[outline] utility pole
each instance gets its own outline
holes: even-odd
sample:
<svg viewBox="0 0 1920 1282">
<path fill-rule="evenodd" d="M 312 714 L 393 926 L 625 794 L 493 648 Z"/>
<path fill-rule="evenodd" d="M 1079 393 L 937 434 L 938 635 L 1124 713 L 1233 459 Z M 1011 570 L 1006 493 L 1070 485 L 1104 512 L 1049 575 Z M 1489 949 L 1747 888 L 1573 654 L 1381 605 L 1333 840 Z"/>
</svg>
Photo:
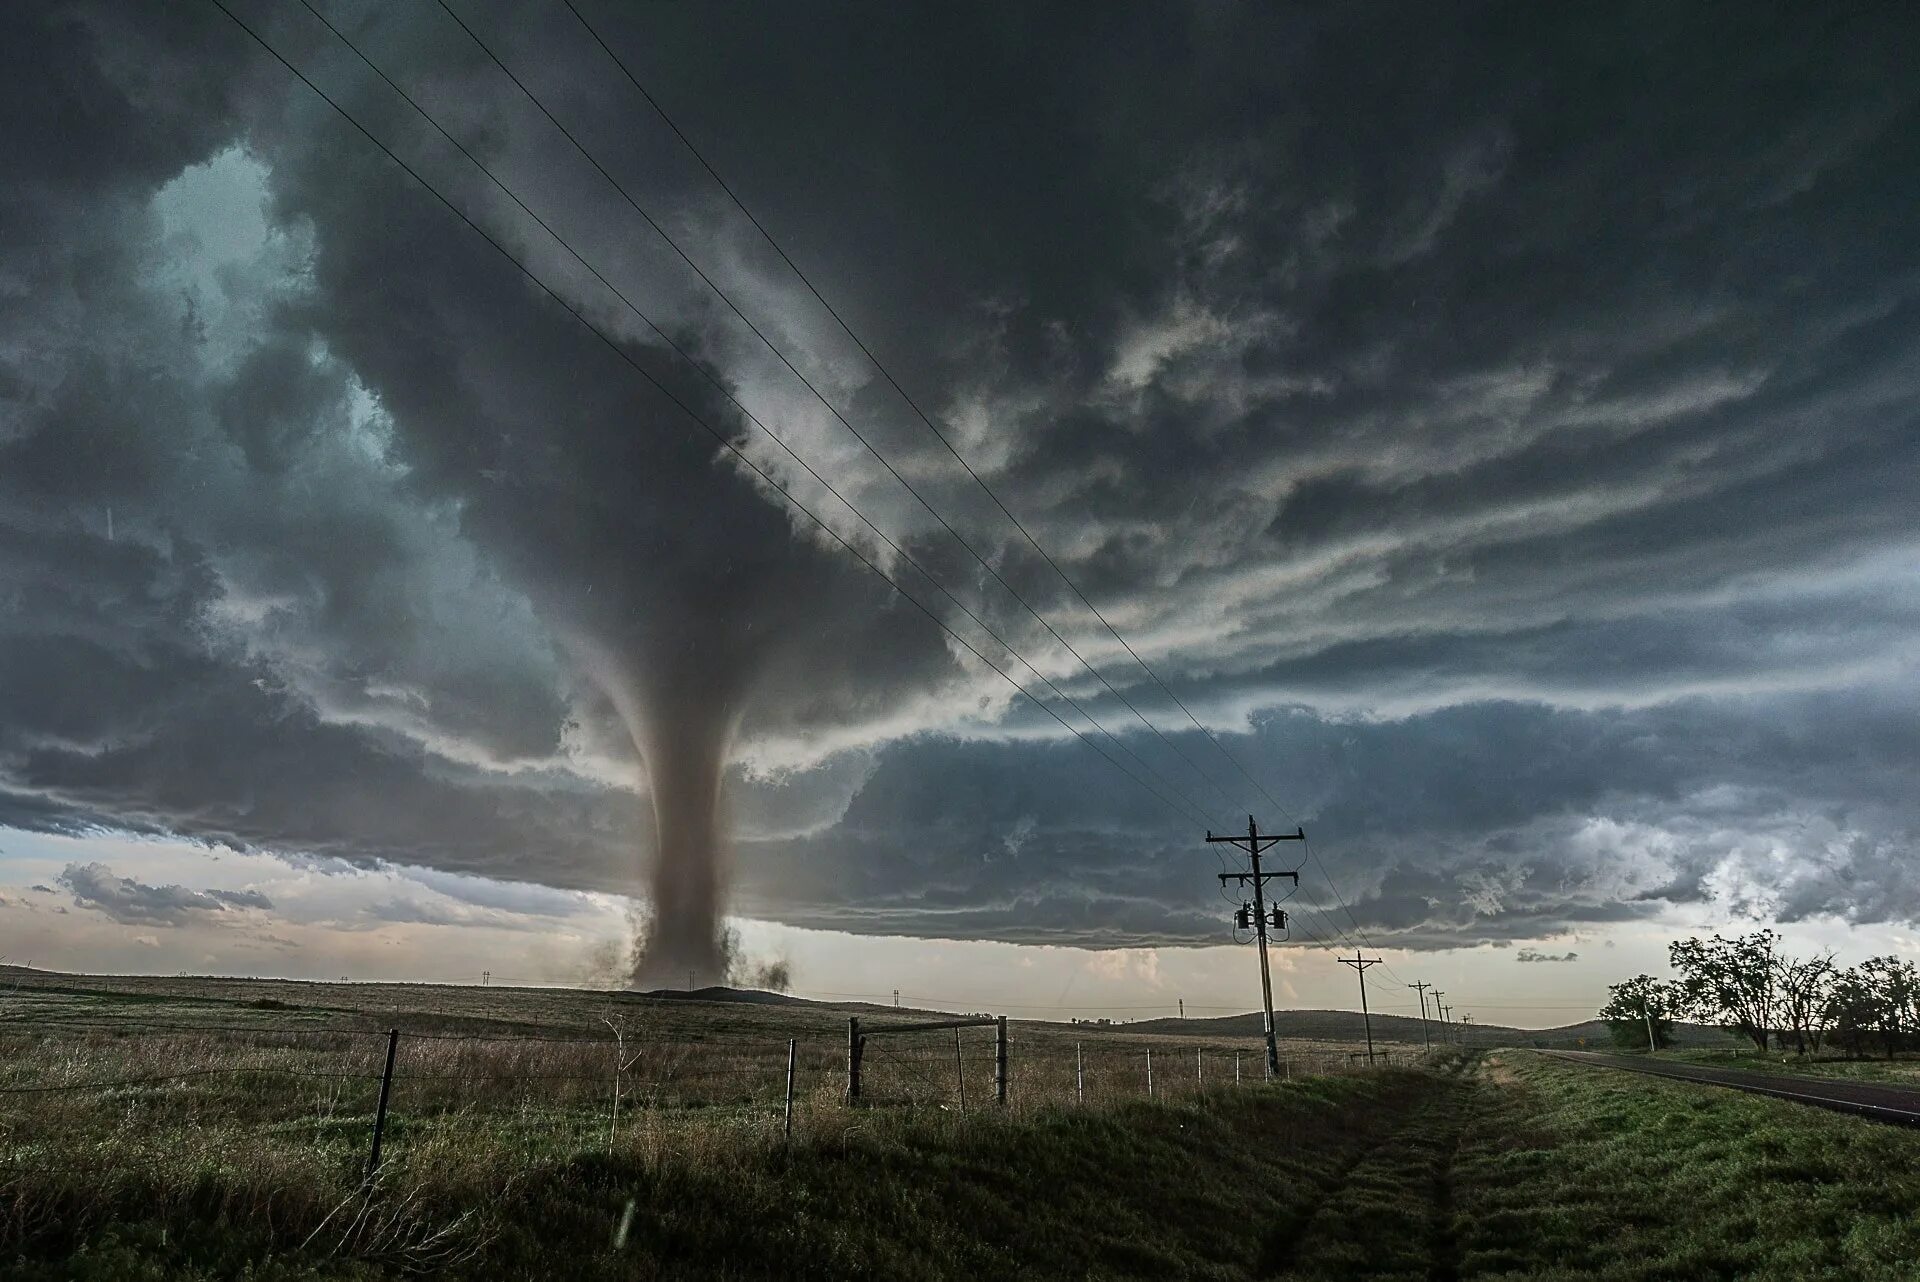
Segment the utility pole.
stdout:
<svg viewBox="0 0 1920 1282">
<path fill-rule="evenodd" d="M 1264 896 L 1264 881 L 1277 877 L 1290 878 L 1297 889 L 1299 878 L 1298 871 L 1263 872 L 1260 865 L 1260 854 L 1280 841 L 1305 840 L 1303 829 L 1293 834 L 1260 834 L 1254 817 L 1250 814 L 1246 837 L 1206 835 L 1206 842 L 1232 844 L 1246 851 L 1250 860 L 1250 872 L 1218 873 L 1223 885 L 1231 880 L 1242 886 L 1251 884 L 1254 897 L 1251 914 L 1244 907 L 1238 915 L 1242 925 L 1250 914 L 1257 936 L 1263 999 L 1262 1013 L 1266 1052 L 1266 1076 L 1270 1079 L 1279 1075 L 1279 1060 L 1274 1026 L 1268 953 L 1268 926 L 1281 930 L 1286 925 L 1286 913 L 1275 907 L 1270 920 Z"/>
<path fill-rule="evenodd" d="M 1416 989 L 1420 1000 L 1423 1040 L 1423 1049 L 1430 1049 L 1430 1040 L 1426 1001 L 1426 989 L 1432 986 L 1424 980 L 1418 983 L 1406 985 Z"/>
<path fill-rule="evenodd" d="M 1442 1022 L 1442 1033 L 1443 1045 L 1447 1043 L 1447 1034 L 1444 1022 L 1444 1008 L 1440 1000 L 1444 995 L 1443 991 L 1435 988 L 1433 992 L 1435 1016 Z"/>
<path fill-rule="evenodd" d="M 1643 1014 L 1645 1018 L 1649 1044 L 1649 1051 L 1650 1055 L 1657 1052 L 1657 1048 L 1651 1014 L 1651 1003 L 1643 1001 Z"/>
<path fill-rule="evenodd" d="M 1184 999 L 1180 998 L 1178 1001 L 1178 1017 L 1182 1020 L 1184 1020 Z"/>
<path fill-rule="evenodd" d="M 1367 967 L 1381 963 L 1381 959 L 1364 959 L 1357 948 L 1354 959 L 1337 959 L 1343 964 L 1353 967 L 1360 984 L 1360 990 L 1363 1012 L 1363 1024 L 1365 1029 L 1368 1061 L 1370 1068 L 1374 1063 L 1374 1050 L 1371 1038 L 1370 1021 L 1364 976 L 1364 972 Z"/>
</svg>

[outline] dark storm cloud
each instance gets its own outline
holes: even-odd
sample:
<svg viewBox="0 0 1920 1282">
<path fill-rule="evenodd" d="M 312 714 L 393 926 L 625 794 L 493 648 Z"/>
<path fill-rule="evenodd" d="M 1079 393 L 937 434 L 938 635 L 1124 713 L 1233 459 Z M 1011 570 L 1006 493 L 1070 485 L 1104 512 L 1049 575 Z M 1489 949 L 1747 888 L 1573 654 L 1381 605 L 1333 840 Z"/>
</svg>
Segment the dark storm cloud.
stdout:
<svg viewBox="0 0 1920 1282">
<path fill-rule="evenodd" d="M 1516 953 L 1515 961 L 1522 964 L 1561 963 L 1571 962 L 1578 959 L 1579 953 L 1571 951 L 1560 954 L 1551 954 L 1523 948 Z"/>
<path fill-rule="evenodd" d="M 1693 699 L 1646 709 L 1556 710 L 1535 704 L 1480 703 L 1390 720 L 1329 720 L 1303 709 L 1263 715 L 1253 738 L 1228 741 L 1237 756 L 1270 764 L 1270 784 L 1293 796 L 1312 854 L 1282 852 L 1302 869 L 1295 942 L 1333 940 L 1357 927 L 1377 940 L 1424 948 L 1460 941 L 1522 941 L 1651 915 L 1670 902 L 1716 896 L 1729 907 L 1789 920 L 1830 913 L 1865 922 L 1906 920 L 1915 908 L 1899 863 L 1920 825 L 1910 784 L 1920 718 L 1911 696 L 1879 702 L 1845 694 L 1737 701 Z M 1078 744 L 1015 745 L 922 740 L 891 751 L 837 825 L 811 835 L 751 842 L 743 856 L 743 894 L 749 907 L 820 927 L 883 932 L 910 921 L 913 932 L 956 937 L 986 934 L 1030 942 L 1195 943 L 1225 939 L 1232 906 L 1211 889 L 1218 864 L 1193 830 L 1111 783 L 1107 768 Z M 1185 747 L 1197 758 L 1211 750 L 1196 734 Z"/>
<path fill-rule="evenodd" d="M 1412 946 L 1532 939 L 1702 901 L 1774 916 L 1912 922 L 1915 571 L 1920 349 L 1914 25 L 1901 14 L 1470 6 L 1383 18 L 1378 10 L 673 7 L 589 10 L 742 193 L 1127 637 L 1295 810 L 1362 926 Z M 733 752 L 743 908 L 803 925 L 1093 945 L 1214 939 L 1225 916 L 1195 832 L 952 651 L 930 624 L 852 564 L 210 10 L 23 5 L 0 20 L 9 119 L 0 246 L 0 823 L 61 832 L 114 828 L 577 888 L 631 890 L 648 807 L 633 791 L 663 708 Z M 437 11 L 341 3 L 324 7 L 722 380 L 1117 731 L 1129 718 L 704 292 Z M 791 283 L 562 12 L 533 1 L 469 6 L 475 24 L 994 563 L 1171 733 L 1184 723 Z M 248 15 L 776 477 L 797 470 L 294 7 L 256 3 Z M 1199 735 L 1175 735 L 1226 795 L 1144 733 L 1125 738 L 1224 828 L 1259 801 Z M 1310 867 L 1302 934 L 1347 924 Z M 866 549 L 874 540 L 801 477 L 797 489 Z"/>
<path fill-rule="evenodd" d="M 175 926 L 234 909 L 272 909 L 272 902 L 258 891 L 192 890 L 181 885 L 153 886 L 117 874 L 104 864 L 94 862 L 86 864 L 68 864 L 57 881 L 73 894 L 76 906 L 94 908 L 121 924 Z"/>
</svg>

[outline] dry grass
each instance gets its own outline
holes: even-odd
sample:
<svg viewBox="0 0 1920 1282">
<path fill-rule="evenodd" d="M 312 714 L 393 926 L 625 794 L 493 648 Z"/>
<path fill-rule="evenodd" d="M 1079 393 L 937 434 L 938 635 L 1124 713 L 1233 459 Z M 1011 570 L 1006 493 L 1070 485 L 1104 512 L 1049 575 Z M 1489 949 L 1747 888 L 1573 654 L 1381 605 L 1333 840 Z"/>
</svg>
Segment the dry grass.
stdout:
<svg viewBox="0 0 1920 1282">
<path fill-rule="evenodd" d="M 846 1015 L 855 1010 L 870 1027 L 925 1017 L 925 1011 L 643 1000 L 626 994 L 29 975 L 0 998 L 0 1254 L 52 1259 L 151 1231 L 243 1223 L 243 1239 L 284 1259 L 350 1261 L 378 1270 L 442 1271 L 487 1253 L 507 1222 L 492 1210 L 587 1160 L 643 1172 L 690 1171 L 711 1187 L 764 1174 L 785 1153 L 978 1143 L 976 1136 L 1071 1107 L 1088 1114 L 1129 1107 L 1146 1097 L 1149 1052 L 1157 1099 L 1197 1102 L 1233 1082 L 1236 1056 L 1249 1085 L 1259 1072 L 1258 1044 L 1235 1038 L 1189 1040 L 1022 1021 L 1011 1026 L 1010 1107 L 993 1107 L 994 1030 L 971 1028 L 948 1031 L 871 1038 L 866 1051 L 862 1108 L 845 1105 Z M 402 1029 L 380 1177 L 363 1185 L 388 1026 Z M 1298 1043 L 1287 1048 L 1290 1075 L 1354 1068 L 1350 1046 Z M 797 1047 L 793 1139 L 782 1135 L 788 1038 Z M 166 1253 L 143 1238 L 125 1259 Z"/>
</svg>

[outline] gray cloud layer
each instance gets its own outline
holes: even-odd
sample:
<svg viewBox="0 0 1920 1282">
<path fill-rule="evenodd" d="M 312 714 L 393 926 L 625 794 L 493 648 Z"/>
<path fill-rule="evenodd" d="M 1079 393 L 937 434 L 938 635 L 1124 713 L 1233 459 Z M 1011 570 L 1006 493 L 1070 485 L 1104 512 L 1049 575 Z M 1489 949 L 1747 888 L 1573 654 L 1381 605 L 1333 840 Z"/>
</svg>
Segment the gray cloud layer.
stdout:
<svg viewBox="0 0 1920 1282">
<path fill-rule="evenodd" d="M 72 893 L 76 905 L 97 909 L 115 921 L 131 925 L 158 925 L 175 926 L 233 909 L 272 910 L 272 901 L 259 891 L 194 890 L 178 885 L 152 886 L 115 873 L 103 864 L 95 862 L 86 864 L 69 864 L 59 877 L 59 884 Z"/>
<path fill-rule="evenodd" d="M 1918 320 L 1913 24 L 1898 15 L 1608 14 L 1491 6 L 1402 15 L 1111 8 L 1096 24 L 1009 8 L 765 11 L 742 23 L 707 5 L 629 16 L 606 9 L 607 33 L 1105 612 L 1294 811 L 1362 924 L 1412 945 L 1526 939 L 1702 900 L 1783 917 L 1920 920 L 1905 869 L 1914 836 Z M 1223 929 L 1199 836 L 1038 715 L 801 523 L 211 11 L 16 5 L 0 21 L 10 121 L 0 229 L 0 823 L 62 832 L 106 827 L 623 891 L 650 830 L 631 743 L 569 634 L 647 637 L 651 655 L 752 650 L 732 784 L 742 907 L 783 920 L 855 930 L 1099 944 L 1201 941 Z M 1126 739 L 1224 827 L 1260 800 L 1063 591 L 625 93 L 611 68 L 544 3 L 477 6 L 476 24 L 926 493 L 1222 786 L 1141 733 Z M 342 4 L 327 9 L 753 407 L 1114 729 L 1131 720 L 703 292 L 462 37 L 428 12 Z M 795 471 L 294 8 L 260 3 L 261 28 L 783 479 Z"/>
</svg>

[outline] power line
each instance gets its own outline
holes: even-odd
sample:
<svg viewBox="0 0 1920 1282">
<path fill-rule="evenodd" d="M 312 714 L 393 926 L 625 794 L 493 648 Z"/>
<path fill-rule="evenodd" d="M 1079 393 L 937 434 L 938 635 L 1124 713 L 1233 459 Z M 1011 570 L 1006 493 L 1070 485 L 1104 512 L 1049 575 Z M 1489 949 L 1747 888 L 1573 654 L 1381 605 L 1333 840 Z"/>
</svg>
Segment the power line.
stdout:
<svg viewBox="0 0 1920 1282">
<path fill-rule="evenodd" d="M 1279 877 L 1290 878 L 1297 888 L 1298 872 L 1262 871 L 1260 857 L 1263 852 L 1282 841 L 1304 839 L 1303 834 L 1261 834 L 1253 817 L 1249 816 L 1246 836 L 1215 836 L 1209 831 L 1205 839 L 1208 844 L 1230 844 L 1246 852 L 1251 870 L 1218 873 L 1222 883 L 1232 880 L 1243 886 L 1252 886 L 1253 903 L 1238 915 L 1242 925 L 1249 917 L 1256 933 L 1262 993 L 1262 1011 L 1266 1058 L 1266 1075 L 1271 1079 L 1280 1073 L 1276 1042 L 1268 952 L 1267 927 L 1284 928 L 1288 919 L 1282 909 L 1274 908 L 1270 920 L 1265 902 L 1264 885 L 1267 879 Z"/>
<path fill-rule="evenodd" d="M 224 0 L 208 0 L 275 59 L 527 277 L 539 289 L 588 330 L 659 393 L 715 439 L 851 555 L 929 618 L 939 628 L 1079 739 L 1182 818 L 1189 819 L 1178 806 L 1133 773 L 948 626 L 930 607 L 920 601 L 748 456 L 723 432 L 713 426 L 636 361 L 623 347 L 591 321 L 498 240 L 450 200 L 228 7 Z"/>
<path fill-rule="evenodd" d="M 1151 680 L 1256 790 L 1278 811 L 1299 823 L 1214 735 L 1168 685 L 1149 666 L 965 458 L 881 360 L 851 327 L 703 154 L 571 0 L 562 0 L 574 17 L 734 204 L 911 410 L 1043 560 Z"/>
<path fill-rule="evenodd" d="M 625 184 L 621 183 L 607 168 L 544 103 L 498 55 L 490 45 L 444 0 L 436 0 L 439 6 L 463 31 L 492 63 L 496 66 L 554 127 L 595 169 L 613 188 L 621 197 L 674 252 L 694 273 L 726 306 L 748 329 L 793 375 L 808 391 L 881 465 L 935 520 L 947 534 L 951 537 L 1007 592 L 1057 641 L 1120 702 L 1169 749 L 1181 758 L 1203 781 L 1216 790 L 1227 805 L 1231 806 L 1233 803 L 1230 797 L 1211 776 L 1205 772 L 1176 744 L 1171 740 L 1139 710 L 1140 709 L 1096 667 L 1092 664 L 1044 617 L 1002 574 L 946 517 L 942 515 L 908 478 L 897 469 L 868 437 L 860 431 L 832 401 L 828 399 L 783 350 L 768 337 L 765 333 L 734 301 L 682 247 L 675 239 L 639 202 L 628 190 Z M 604 42 L 599 40 L 598 35 L 577 10 L 573 10 L 576 17 L 602 47 L 606 48 Z M 632 75 L 615 55 L 614 60 L 631 81 Z M 978 482 L 980 478 L 968 466 L 967 471 Z M 941 439 L 951 453 L 953 447 L 941 435 Z M 871 361 L 873 355 L 861 344 L 862 349 Z M 924 414 L 920 414 L 918 407 L 914 404 L 915 413 L 925 420 Z M 841 327 L 845 329 L 845 321 L 840 321 Z M 854 336 L 854 340 L 857 344 L 861 341 Z M 899 391 L 899 385 L 895 382 L 894 387 Z M 1032 542 L 1031 535 L 1027 535 L 1028 541 Z M 966 467 L 965 461 L 961 459 L 962 466 Z M 940 435 L 937 429 L 934 429 L 936 436 Z M 835 317 L 836 321 L 840 320 L 836 312 Z M 1053 567 L 1058 574 L 1058 565 Z M 668 119 L 661 113 L 663 121 Z M 733 197 L 737 205 L 739 198 Z M 764 236 L 765 228 L 760 228 Z M 887 379 L 892 382 L 890 373 Z M 1122 638 L 1121 645 L 1126 644 Z M 712 173 L 710 165 L 707 169 Z M 685 141 L 683 134 L 681 141 Z M 1026 533 L 1022 527 L 1022 534 Z M 1069 587 L 1073 586 L 1069 580 Z M 760 227 L 756 220 L 755 225 Z M 988 496 L 993 497 L 990 491 Z M 784 251 L 781 256 L 785 258 Z M 814 295 L 818 297 L 817 290 Z M 1047 560 L 1052 564 L 1051 558 Z M 998 499 L 994 498 L 997 505 Z M 670 127 L 672 122 L 668 120 Z M 732 196 L 730 189 L 728 194 Z M 812 288 L 810 282 L 808 288 Z M 900 394 L 905 395 L 904 390 Z M 1042 550 L 1042 556 L 1046 555 Z M 775 245 L 777 251 L 779 246 Z M 848 331 L 851 338 L 852 333 Z M 1111 632 L 1110 623 L 1108 627 Z"/>
<path fill-rule="evenodd" d="M 1112 744 L 1186 803 L 1198 823 L 1205 825 L 1204 808 L 1187 793 L 1133 751 L 940 582 L 925 566 L 874 522 L 740 400 L 737 395 L 579 252 L 544 218 L 534 210 L 483 161 L 445 127 L 309 0 L 299 0 L 302 6 L 429 125 L 672 350 L 745 417 L 900 558 L 921 574 L 931 586 L 1087 721 Z"/>
<path fill-rule="evenodd" d="M 991 488 L 860 336 L 856 333 L 613 48 L 571 0 L 562 0 L 576 21 L 841 329 L 926 427 L 1077 598 L 1091 612 L 1137 664 L 1268 803 L 1298 824 L 1298 819 L 1237 758 L 1150 667 Z M 486 56 L 595 169 L 713 293 L 901 485 L 1034 619 L 1141 722 L 1224 800 L 1231 801 L 1225 789 L 1143 714 L 1140 709 L 1072 645 L 932 504 L 748 316 L 459 14 L 444 0 L 436 2 Z M 1311 846 L 1307 849 L 1339 905 L 1368 948 L 1374 947 Z M 1114 736 L 1076 704 L 1072 705 L 1111 740 Z M 1334 922 L 1336 933 L 1345 938 L 1347 933 Z"/>
</svg>

